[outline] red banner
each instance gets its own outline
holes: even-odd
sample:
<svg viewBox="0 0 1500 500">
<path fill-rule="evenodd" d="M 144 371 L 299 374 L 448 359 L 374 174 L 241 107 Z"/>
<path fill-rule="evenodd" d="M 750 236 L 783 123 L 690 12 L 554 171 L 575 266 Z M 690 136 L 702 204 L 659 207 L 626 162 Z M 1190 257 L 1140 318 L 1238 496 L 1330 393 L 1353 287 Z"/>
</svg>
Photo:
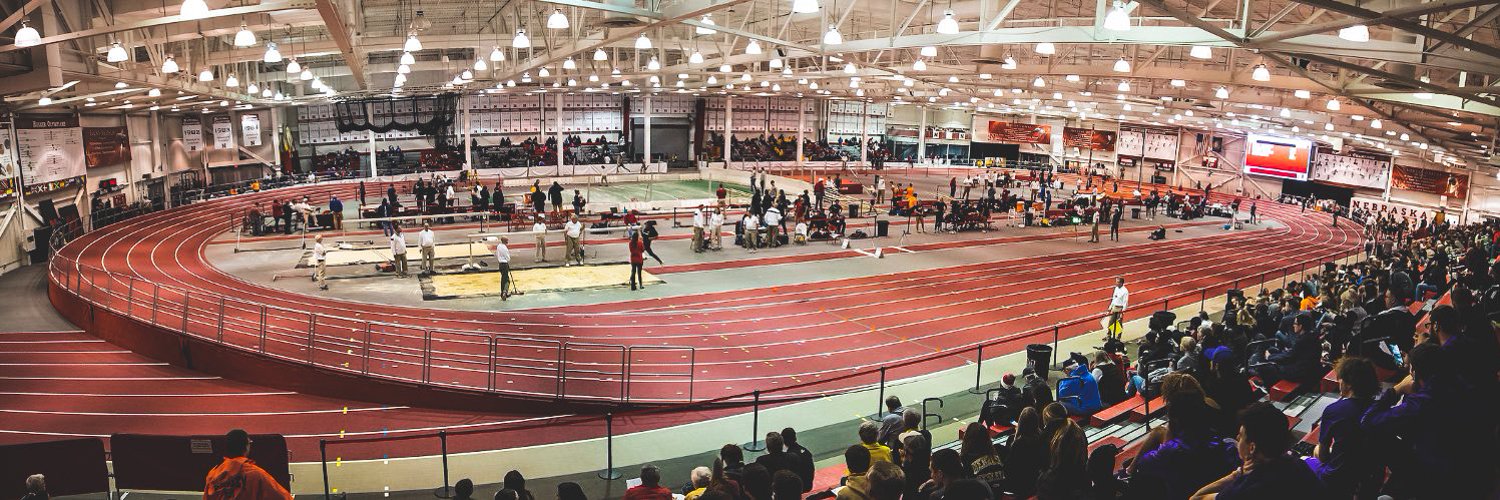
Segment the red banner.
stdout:
<svg viewBox="0 0 1500 500">
<path fill-rule="evenodd" d="M 1117 133 L 1113 131 L 1098 130 L 1070 127 L 1064 127 L 1063 134 L 1063 142 L 1066 147 L 1100 151 L 1114 151 L 1117 139 Z"/>
<path fill-rule="evenodd" d="M 1440 195 L 1460 199 L 1465 198 L 1468 191 L 1469 175 L 1398 165 L 1394 165 L 1391 172 L 1391 188 Z"/>
<path fill-rule="evenodd" d="M 83 127 L 82 132 L 86 164 L 87 168 L 92 168 L 118 164 L 130 160 L 131 156 L 127 128 L 123 127 Z"/>
<path fill-rule="evenodd" d="M 1049 144 L 1051 140 L 1051 132 L 1050 125 L 1042 124 L 1026 124 L 996 121 L 989 121 L 987 129 L 989 140 L 993 142 L 1014 143 Z"/>
</svg>

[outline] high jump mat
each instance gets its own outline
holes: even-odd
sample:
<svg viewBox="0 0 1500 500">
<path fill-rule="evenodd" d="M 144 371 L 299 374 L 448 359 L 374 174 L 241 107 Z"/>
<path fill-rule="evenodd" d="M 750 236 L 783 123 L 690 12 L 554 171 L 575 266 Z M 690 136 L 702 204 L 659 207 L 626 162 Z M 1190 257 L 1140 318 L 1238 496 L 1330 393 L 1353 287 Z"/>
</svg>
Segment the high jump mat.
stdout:
<svg viewBox="0 0 1500 500">
<path fill-rule="evenodd" d="M 517 290 L 523 293 L 561 292 L 629 286 L 630 265 L 625 263 L 609 263 L 605 264 L 574 266 L 555 266 L 519 269 L 513 269 L 510 274 Z M 423 300 L 436 300 L 500 296 L 500 274 L 496 271 L 481 272 L 440 274 L 422 277 Z M 665 281 L 643 270 L 642 277 L 647 284 L 661 284 Z"/>
</svg>

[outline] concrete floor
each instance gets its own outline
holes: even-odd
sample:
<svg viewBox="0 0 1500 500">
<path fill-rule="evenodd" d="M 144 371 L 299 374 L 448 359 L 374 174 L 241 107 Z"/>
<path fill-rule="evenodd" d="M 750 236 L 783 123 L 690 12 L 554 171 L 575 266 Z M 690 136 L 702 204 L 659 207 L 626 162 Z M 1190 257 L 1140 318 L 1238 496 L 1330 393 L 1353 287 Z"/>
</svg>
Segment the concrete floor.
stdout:
<svg viewBox="0 0 1500 500">
<path fill-rule="evenodd" d="M 79 330 L 76 326 L 60 316 L 50 303 L 47 295 L 46 264 L 34 264 L 0 275 L 0 296 L 6 297 L 6 304 L 4 308 L 4 325 L 0 329 L 13 332 L 42 332 Z"/>
</svg>

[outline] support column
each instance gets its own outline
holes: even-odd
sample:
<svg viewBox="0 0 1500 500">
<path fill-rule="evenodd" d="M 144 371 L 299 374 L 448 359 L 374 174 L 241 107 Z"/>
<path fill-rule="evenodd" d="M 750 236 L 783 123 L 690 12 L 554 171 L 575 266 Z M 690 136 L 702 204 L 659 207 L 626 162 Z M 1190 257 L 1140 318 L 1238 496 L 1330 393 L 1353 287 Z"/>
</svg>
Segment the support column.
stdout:
<svg viewBox="0 0 1500 500">
<path fill-rule="evenodd" d="M 806 125 L 805 98 L 797 100 L 798 112 L 798 122 L 796 134 L 796 165 L 800 167 L 804 165 L 804 141 L 805 139 L 804 132 Z"/>
<path fill-rule="evenodd" d="M 556 121 L 555 138 L 557 145 L 556 152 L 557 170 L 559 175 L 561 175 L 564 162 L 564 144 L 563 121 L 563 95 L 560 93 L 555 95 L 555 103 Z"/>
<path fill-rule="evenodd" d="M 642 167 L 643 172 L 650 170 L 646 167 L 651 163 L 652 141 L 652 117 L 654 110 L 651 95 L 646 95 L 644 102 L 644 115 L 643 119 L 644 141 L 644 151 Z"/>
<path fill-rule="evenodd" d="M 731 149 L 732 145 L 733 123 L 733 96 L 728 94 L 725 98 L 725 129 L 723 149 L 725 167 L 729 169 L 732 159 L 732 154 Z"/>
<path fill-rule="evenodd" d="M 926 154 L 926 137 L 927 115 L 927 108 L 923 105 L 919 105 L 919 135 L 917 149 L 917 163 L 925 162 Z"/>
<path fill-rule="evenodd" d="M 162 142 L 160 139 L 159 115 L 159 111 L 150 111 L 149 116 L 148 131 L 150 143 L 150 167 L 154 178 L 158 171 L 162 170 L 160 149 Z M 280 148 L 276 144 L 276 136 L 273 134 L 273 147 L 279 155 Z M 165 181 L 163 181 L 164 194 L 166 193 L 165 188 Z M 273 117 L 276 112 L 273 107 L 272 111 Z"/>
<path fill-rule="evenodd" d="M 374 131 L 367 131 L 367 136 L 369 152 L 369 161 L 370 167 L 369 176 L 371 179 L 378 177 L 376 141 L 376 137 Z"/>
<path fill-rule="evenodd" d="M 270 118 L 270 123 L 272 150 L 278 164 L 271 167 L 279 171 L 284 168 L 279 162 L 281 158 L 281 110 L 274 108 L 268 108 L 267 112 Z M 159 124 L 155 118 L 156 112 L 153 112 L 153 127 L 159 127 Z M 155 136 L 159 136 L 159 131 L 157 131 Z M 159 146 L 153 145 L 153 149 Z"/>
<path fill-rule="evenodd" d="M 861 166 L 867 164 L 868 142 L 868 113 L 869 109 L 868 102 L 863 102 L 861 107 L 860 134 L 861 139 L 859 149 L 859 159 Z"/>
<path fill-rule="evenodd" d="M 461 137 L 464 144 L 464 166 L 468 169 L 475 169 L 474 165 L 472 161 L 472 130 L 470 109 L 472 97 L 465 96 L 460 99 L 462 114 L 462 132 Z"/>
</svg>

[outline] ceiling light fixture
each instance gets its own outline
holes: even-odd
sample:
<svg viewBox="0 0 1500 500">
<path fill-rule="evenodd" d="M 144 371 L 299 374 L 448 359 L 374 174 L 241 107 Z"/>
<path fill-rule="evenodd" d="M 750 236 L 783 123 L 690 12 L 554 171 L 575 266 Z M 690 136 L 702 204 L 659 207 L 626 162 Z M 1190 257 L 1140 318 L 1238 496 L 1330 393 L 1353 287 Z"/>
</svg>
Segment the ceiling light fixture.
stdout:
<svg viewBox="0 0 1500 500">
<path fill-rule="evenodd" d="M 1052 55 L 1056 53 L 1056 49 L 1053 43 L 1049 42 L 1041 42 L 1035 45 L 1035 53 L 1042 55 Z"/>
<path fill-rule="evenodd" d="M 1337 111 L 1341 109 L 1341 105 L 1339 100 L 1335 99 L 1329 99 L 1326 103 L 1326 109 L 1333 111 Z"/>
<path fill-rule="evenodd" d="M 239 81 L 235 74 L 231 74 L 226 78 L 225 85 L 227 87 L 233 88 L 239 86 Z M 200 79 L 203 77 L 200 75 Z"/>
<path fill-rule="evenodd" d="M 745 50 L 745 54 L 750 55 L 757 55 L 762 53 L 762 49 L 760 45 L 757 40 L 751 39 L 747 44 Z"/>
<path fill-rule="evenodd" d="M 1220 86 L 1215 92 L 1215 97 L 1219 99 L 1228 99 L 1230 94 L 1229 88 Z"/>
<path fill-rule="evenodd" d="M 555 8 L 553 13 L 547 18 L 546 27 L 550 29 L 566 29 L 570 27 L 570 23 L 566 15 L 561 12 L 560 8 Z"/>
<path fill-rule="evenodd" d="M 1370 41 L 1370 35 L 1368 27 L 1363 24 L 1358 24 L 1343 28 L 1338 31 L 1338 37 L 1347 41 L 1363 43 Z"/>
<path fill-rule="evenodd" d="M 408 52 L 414 52 L 422 50 L 422 45 L 415 33 L 410 33 L 408 39 L 404 42 L 403 49 Z"/>
<path fill-rule="evenodd" d="M 212 70 L 208 68 L 204 68 L 198 75 L 198 82 L 209 82 L 214 80 L 214 75 Z"/>
<path fill-rule="evenodd" d="M 938 54 L 937 50 L 935 46 L 924 46 L 919 50 L 919 54 L 923 57 L 930 57 L 928 58 L 936 57 Z"/>
<path fill-rule="evenodd" d="M 695 26 L 695 34 L 700 35 L 711 35 L 716 33 L 716 31 L 708 26 L 716 26 L 715 22 L 711 19 L 711 14 L 705 14 L 700 21 L 701 26 Z"/>
<path fill-rule="evenodd" d="M 39 44 L 41 36 L 38 30 L 30 26 L 28 20 L 22 18 L 21 26 L 17 31 L 15 37 L 15 45 L 22 47 L 30 47 Z"/>
<path fill-rule="evenodd" d="M 476 58 L 473 67 L 473 71 L 484 71 L 488 70 L 488 65 L 483 58 Z"/>
<path fill-rule="evenodd" d="M 304 68 L 299 74 L 298 79 L 304 81 L 314 80 L 314 76 L 311 72 L 309 68 Z M 409 66 L 405 65 L 401 65 L 397 67 L 397 72 L 402 74 L 411 72 Z"/>
<path fill-rule="evenodd" d="M 1117 86 L 1117 92 L 1130 92 L 1131 87 L 1128 81 L 1121 81 Z"/>
<path fill-rule="evenodd" d="M 823 38 L 823 45 L 839 45 L 843 43 L 843 38 L 835 26 L 830 26 Z"/>
<path fill-rule="evenodd" d="M 1179 79 L 1173 79 L 1169 81 L 1170 86 L 1182 88 L 1186 86 L 1185 80 Z"/>
<path fill-rule="evenodd" d="M 1037 76 L 1032 82 L 1032 86 L 1038 88 L 1045 87 L 1046 83 L 1044 79 L 1040 76 Z"/>
<path fill-rule="evenodd" d="M 548 68 L 544 66 L 544 67 L 539 68 L 538 73 L 538 77 L 545 78 L 550 77 L 550 72 Z"/>
<path fill-rule="evenodd" d="M 816 13 L 820 8 L 819 2 L 816 0 L 794 0 L 792 6 L 792 12 L 797 13 Z"/>
<path fill-rule="evenodd" d="M 300 73 L 302 69 L 301 65 L 297 61 L 296 59 L 291 59 L 286 68 L 286 73 L 289 75 L 293 74 Z"/>
<path fill-rule="evenodd" d="M 247 93 L 252 95 L 256 94 L 260 92 L 260 88 L 255 82 L 251 82 L 246 89 Z"/>
<path fill-rule="evenodd" d="M 128 58 L 128 53 L 119 42 L 113 42 L 107 53 L 106 60 L 107 62 L 114 63 L 125 62 Z"/>
<path fill-rule="evenodd" d="M 1015 59 L 1008 54 L 1007 53 L 1002 62 L 1001 68 L 1007 70 L 1015 70 L 1017 67 L 1017 63 Z"/>
<path fill-rule="evenodd" d="M 1065 76 L 1065 80 L 1069 82 L 1077 82 L 1081 81 L 1081 77 L 1076 74 L 1070 74 Z"/>
<path fill-rule="evenodd" d="M 652 49 L 653 45 L 650 39 L 646 35 L 645 33 L 641 33 L 637 38 L 634 43 L 634 48 L 638 50 L 648 50 Z"/>
<path fill-rule="evenodd" d="M 918 59 L 913 62 L 912 67 L 912 71 L 925 71 L 927 68 L 925 61 L 921 59 Z"/>
<path fill-rule="evenodd" d="M 499 46 L 495 46 L 489 56 L 489 61 L 494 62 L 503 62 L 505 58 L 504 52 L 500 50 Z"/>
<path fill-rule="evenodd" d="M 148 97 L 157 97 L 161 96 L 161 90 L 158 88 L 153 88 L 148 91 Z"/>
<path fill-rule="evenodd" d="M 1189 56 L 1196 59 L 1211 59 L 1213 56 L 1212 48 L 1210 46 L 1202 45 L 1194 45 L 1190 50 Z"/>
<path fill-rule="evenodd" d="M 234 45 L 241 48 L 254 46 L 257 42 L 255 34 L 247 28 L 249 27 L 243 20 L 241 26 L 234 39 Z"/>
<path fill-rule="evenodd" d="M 562 66 L 566 70 L 577 70 L 577 65 L 574 59 L 570 56 L 565 59 Z"/>
<path fill-rule="evenodd" d="M 939 21 L 936 28 L 936 32 L 940 34 L 956 34 L 960 31 L 958 23 L 954 18 L 954 14 L 953 10 L 949 9 L 944 11 L 944 15 L 943 19 Z"/>
<path fill-rule="evenodd" d="M 1257 64 L 1252 71 L 1252 79 L 1256 81 L 1270 81 L 1270 73 L 1267 67 L 1263 64 Z"/>
<path fill-rule="evenodd" d="M 1121 1 L 1116 0 L 1107 14 L 1103 24 L 1103 28 L 1115 31 L 1127 31 L 1131 29 L 1131 23 L 1129 15 L 1129 6 Z M 1133 6 L 1134 2 L 1129 5 Z"/>
<path fill-rule="evenodd" d="M 165 74 L 170 74 L 177 73 L 180 69 L 177 63 L 176 63 L 173 55 L 167 54 L 161 68 L 161 72 Z"/>
<path fill-rule="evenodd" d="M 204 0 L 184 0 L 179 12 L 180 16 L 188 20 L 198 19 L 206 16 L 209 12 L 209 8 Z"/>
<path fill-rule="evenodd" d="M 531 47 L 531 41 L 524 29 L 517 29 L 513 41 L 513 47 L 520 49 L 527 49 Z"/>
<path fill-rule="evenodd" d="M 1113 70 L 1116 72 L 1131 72 L 1131 65 L 1124 57 L 1120 57 L 1113 65 Z"/>
</svg>

